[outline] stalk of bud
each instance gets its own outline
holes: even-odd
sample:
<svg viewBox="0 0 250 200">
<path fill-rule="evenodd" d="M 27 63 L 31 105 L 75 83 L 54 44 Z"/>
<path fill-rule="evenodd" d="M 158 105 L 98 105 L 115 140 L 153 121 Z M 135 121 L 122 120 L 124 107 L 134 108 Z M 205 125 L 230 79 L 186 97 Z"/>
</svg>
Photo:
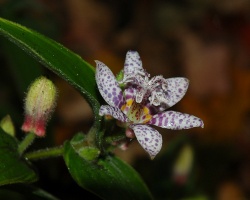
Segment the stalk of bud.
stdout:
<svg viewBox="0 0 250 200">
<path fill-rule="evenodd" d="M 25 132 L 32 132 L 36 135 L 40 137 L 44 136 L 45 134 L 45 130 L 47 122 L 52 114 L 54 110 L 56 103 L 57 94 L 57 90 L 55 86 L 52 81 L 43 76 L 41 76 L 34 81 L 29 88 L 25 99 L 25 120 L 22 126 L 22 130 Z"/>
</svg>

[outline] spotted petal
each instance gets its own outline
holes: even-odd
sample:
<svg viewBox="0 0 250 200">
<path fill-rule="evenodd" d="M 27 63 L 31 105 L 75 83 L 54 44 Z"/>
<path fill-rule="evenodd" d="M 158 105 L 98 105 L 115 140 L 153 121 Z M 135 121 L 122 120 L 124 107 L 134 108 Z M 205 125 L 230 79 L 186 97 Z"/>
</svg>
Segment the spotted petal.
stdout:
<svg viewBox="0 0 250 200">
<path fill-rule="evenodd" d="M 99 115 L 101 116 L 108 115 L 113 117 L 118 120 L 122 122 L 128 122 L 129 120 L 123 112 L 118 108 L 106 105 L 105 105 L 101 106 L 101 107 L 99 111 Z"/>
<path fill-rule="evenodd" d="M 154 115 L 150 121 L 147 123 L 154 125 L 164 128 L 175 130 L 187 129 L 195 127 L 204 127 L 204 124 L 202 120 L 195 116 L 183 113 L 172 111 L 168 111 Z"/>
<path fill-rule="evenodd" d="M 142 61 L 141 60 L 138 52 L 134 51 L 128 51 L 126 55 L 126 57 L 124 67 L 124 75 L 127 76 L 128 74 L 132 74 L 136 72 L 137 70 L 139 71 L 143 71 L 142 65 Z"/>
<path fill-rule="evenodd" d="M 132 87 L 130 87 L 124 90 L 124 95 L 126 103 L 127 104 L 124 104 L 121 108 L 122 111 L 126 116 L 129 110 L 130 110 L 134 100 L 134 97 L 136 93 L 136 89 Z"/>
<path fill-rule="evenodd" d="M 109 68 L 103 63 L 99 61 L 96 61 L 97 66 L 96 71 L 96 80 L 98 88 L 102 96 L 107 103 L 111 106 L 120 108 L 124 103 L 124 99 L 122 93 L 122 91 L 118 84 L 115 77 Z"/>
<path fill-rule="evenodd" d="M 152 159 L 158 154 L 161 149 L 162 145 L 162 137 L 161 135 L 158 131 L 151 127 L 146 125 L 131 125 L 130 127 L 133 129 L 135 134 L 138 141 L 145 151 L 149 154 L 151 159 Z"/>
<path fill-rule="evenodd" d="M 167 103 L 169 107 L 173 106 L 174 105 L 182 99 L 186 92 L 188 88 L 189 82 L 189 80 L 185 78 L 168 78 L 170 79 L 166 79 L 167 85 L 167 91 L 166 96 L 167 94 L 168 103 Z"/>
<path fill-rule="evenodd" d="M 136 95 L 137 91 L 137 89 L 133 87 L 128 87 L 130 88 L 126 88 L 124 91 L 125 100 L 134 99 Z"/>
</svg>

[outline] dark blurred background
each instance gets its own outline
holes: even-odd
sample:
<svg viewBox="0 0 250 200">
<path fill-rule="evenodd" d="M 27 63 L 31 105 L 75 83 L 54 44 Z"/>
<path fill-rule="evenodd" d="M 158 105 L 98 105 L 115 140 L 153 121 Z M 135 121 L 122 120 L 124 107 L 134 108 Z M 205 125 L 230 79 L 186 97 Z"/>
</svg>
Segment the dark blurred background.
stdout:
<svg viewBox="0 0 250 200">
<path fill-rule="evenodd" d="M 190 81 L 189 89 L 185 97 L 171 109 L 197 116 L 204 120 L 205 128 L 177 131 L 159 130 L 164 140 L 164 148 L 154 161 L 150 161 L 147 155 L 137 143 L 133 142 L 127 151 L 116 150 L 116 154 L 135 168 L 141 175 L 157 199 L 200 199 L 237 200 L 250 199 L 250 137 L 250 0 L 157 0 L 153 1 L 127 0 L 106 0 L 0 0 L 0 16 L 19 23 L 35 30 L 61 43 L 78 54 L 85 60 L 94 65 L 94 60 L 100 60 L 110 67 L 115 74 L 122 69 L 127 50 L 135 50 L 139 52 L 144 66 L 152 76 L 161 74 L 165 77 L 187 77 Z M 1 36 L 0 41 L 0 117 L 10 114 L 15 124 L 19 138 L 23 137 L 20 128 L 23 121 L 23 99 L 28 86 L 32 80 L 41 74 L 45 74 L 54 80 L 59 89 L 59 100 L 55 115 L 49 124 L 47 137 L 39 140 L 33 148 L 37 148 L 62 144 L 64 140 L 71 138 L 78 131 L 87 131 L 93 122 L 91 109 L 79 93 L 64 81 L 41 66 L 34 60 Z M 63 199 L 94 199 L 95 197 L 77 186 L 69 175 L 63 161 L 59 159 L 34 162 L 40 174 L 41 180 L 35 184 Z M 181 168 L 181 172 L 177 173 L 177 169 Z"/>
</svg>

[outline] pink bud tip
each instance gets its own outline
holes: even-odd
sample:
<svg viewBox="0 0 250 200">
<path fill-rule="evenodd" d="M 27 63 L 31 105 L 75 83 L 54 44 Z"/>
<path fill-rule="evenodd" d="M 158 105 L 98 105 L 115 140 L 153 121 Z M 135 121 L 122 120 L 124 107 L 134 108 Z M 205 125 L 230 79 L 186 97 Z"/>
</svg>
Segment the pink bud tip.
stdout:
<svg viewBox="0 0 250 200">
<path fill-rule="evenodd" d="M 32 128 L 32 118 L 30 116 L 26 116 L 25 119 L 25 120 L 21 128 L 24 132 L 30 132 Z"/>
<path fill-rule="evenodd" d="M 183 175 L 174 175 L 173 179 L 176 184 L 181 185 L 185 185 L 187 181 L 187 176 Z"/>
<path fill-rule="evenodd" d="M 44 120 L 40 119 L 36 122 L 34 129 L 34 133 L 38 136 L 41 137 L 45 136 L 45 128 L 46 124 Z"/>
<path fill-rule="evenodd" d="M 126 130 L 126 131 L 125 135 L 126 133 L 126 137 L 131 139 L 135 138 L 135 134 L 133 130 L 129 128 L 127 129 Z"/>
<path fill-rule="evenodd" d="M 33 119 L 32 117 L 28 116 L 27 117 L 26 115 L 25 120 L 23 124 L 21 129 L 25 132 L 32 132 L 38 136 L 41 137 L 45 136 L 45 132 L 46 122 L 42 119 Z"/>
</svg>

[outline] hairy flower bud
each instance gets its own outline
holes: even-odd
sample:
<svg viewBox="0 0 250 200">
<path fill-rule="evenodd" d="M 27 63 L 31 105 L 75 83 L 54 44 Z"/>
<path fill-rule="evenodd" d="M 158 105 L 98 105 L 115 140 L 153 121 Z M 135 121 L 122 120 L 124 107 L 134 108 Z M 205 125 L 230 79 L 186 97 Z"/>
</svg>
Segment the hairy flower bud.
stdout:
<svg viewBox="0 0 250 200">
<path fill-rule="evenodd" d="M 45 130 L 46 124 L 48 120 L 53 112 L 56 104 L 57 91 L 55 86 L 52 81 L 43 76 L 41 76 L 34 81 L 29 88 L 25 100 L 25 120 L 22 126 L 22 130 L 25 132 L 35 132 L 33 133 L 40 137 L 45 135 Z"/>
</svg>

